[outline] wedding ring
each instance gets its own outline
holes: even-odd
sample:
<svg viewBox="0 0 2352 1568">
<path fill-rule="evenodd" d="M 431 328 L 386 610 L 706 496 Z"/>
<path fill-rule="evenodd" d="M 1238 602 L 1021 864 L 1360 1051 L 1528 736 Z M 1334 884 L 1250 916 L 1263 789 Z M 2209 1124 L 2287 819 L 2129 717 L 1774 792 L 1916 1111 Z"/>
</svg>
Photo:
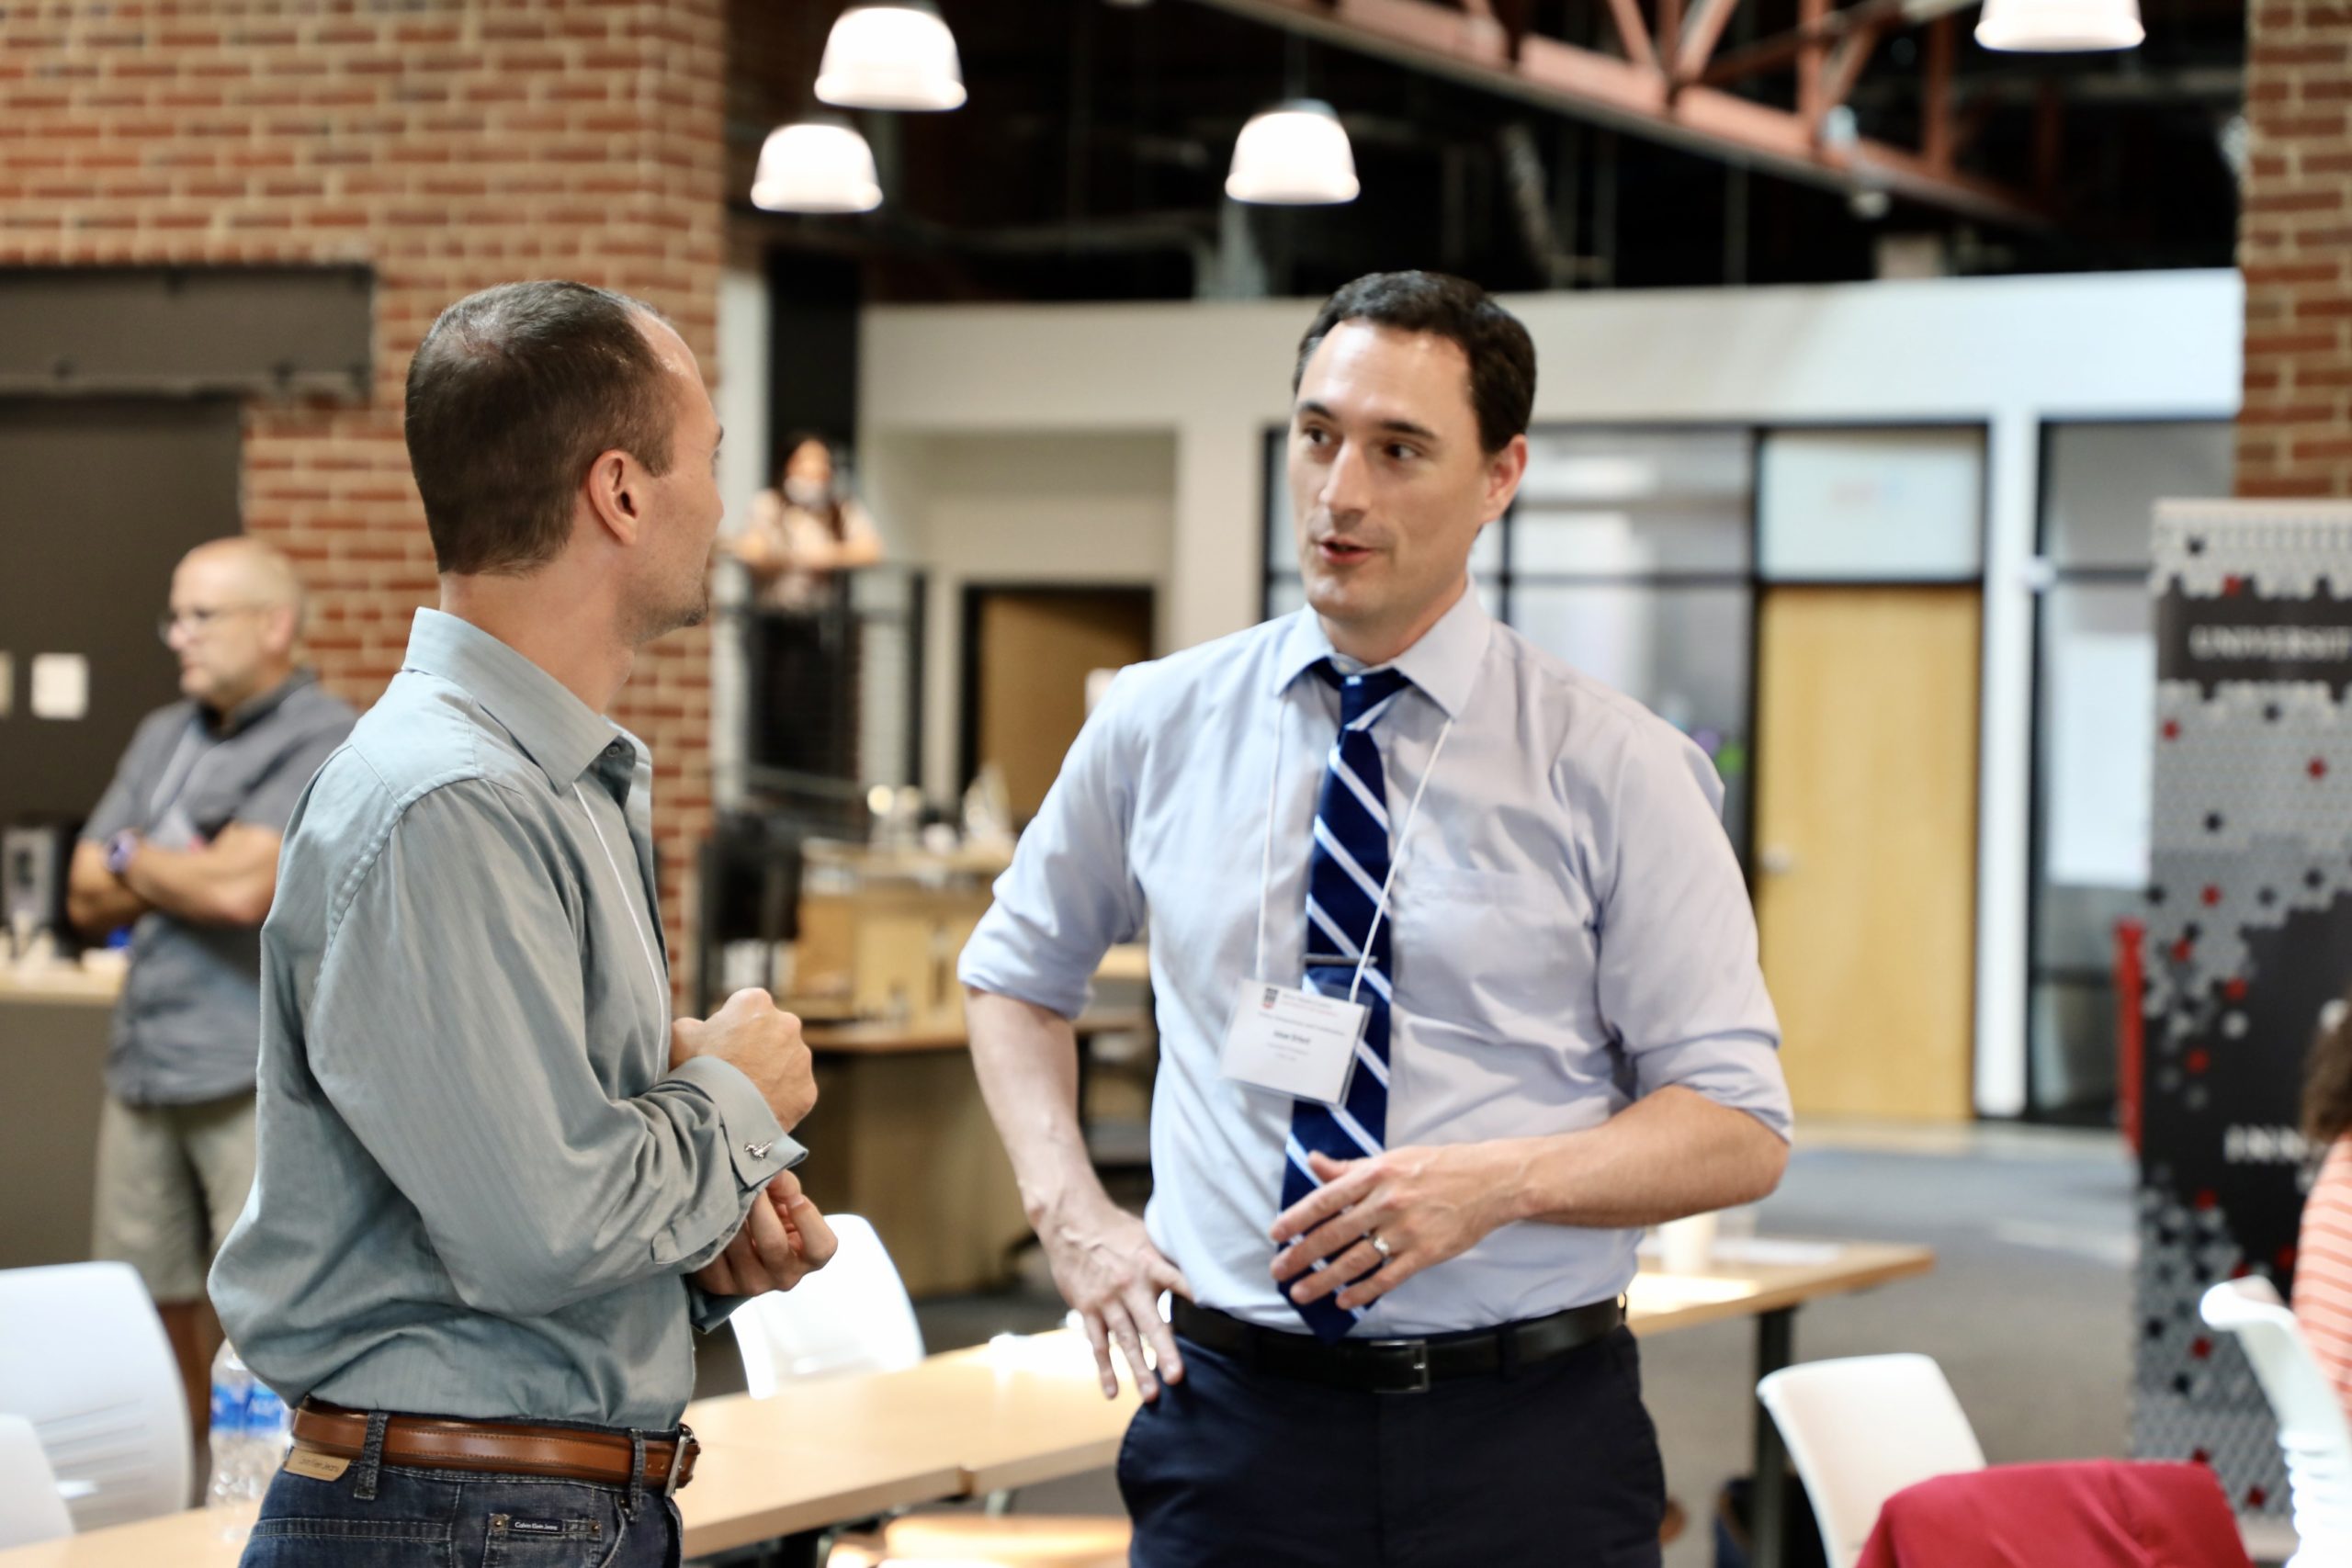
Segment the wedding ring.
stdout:
<svg viewBox="0 0 2352 1568">
<path fill-rule="evenodd" d="M 1367 1234 L 1367 1239 L 1375 1251 L 1385 1262 L 1392 1258 L 1392 1250 L 1387 1241 L 1375 1232 Z"/>
</svg>

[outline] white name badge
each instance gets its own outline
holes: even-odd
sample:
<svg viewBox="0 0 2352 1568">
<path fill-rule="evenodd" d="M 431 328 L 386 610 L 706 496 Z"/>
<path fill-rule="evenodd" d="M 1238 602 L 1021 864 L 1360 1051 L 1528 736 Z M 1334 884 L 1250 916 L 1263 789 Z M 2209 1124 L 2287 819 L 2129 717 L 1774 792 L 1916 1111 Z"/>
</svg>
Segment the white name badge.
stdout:
<svg viewBox="0 0 2352 1568">
<path fill-rule="evenodd" d="M 1252 980 L 1241 981 L 1221 1056 L 1221 1073 L 1229 1079 L 1292 1097 L 1334 1105 L 1343 1103 L 1358 1045 L 1365 1032 L 1370 1010 L 1363 1004 Z"/>
</svg>

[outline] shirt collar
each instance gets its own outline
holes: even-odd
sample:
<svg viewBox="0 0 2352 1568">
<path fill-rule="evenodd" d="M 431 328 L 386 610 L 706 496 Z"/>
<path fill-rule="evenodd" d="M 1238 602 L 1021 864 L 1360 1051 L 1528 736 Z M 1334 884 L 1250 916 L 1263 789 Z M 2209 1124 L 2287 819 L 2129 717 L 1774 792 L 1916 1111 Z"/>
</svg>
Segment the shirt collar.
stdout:
<svg viewBox="0 0 2352 1568">
<path fill-rule="evenodd" d="M 1405 676 L 1451 718 L 1457 717 L 1467 700 L 1489 642 L 1493 622 L 1469 588 L 1432 627 L 1387 665 Z M 1272 687 L 1278 696 L 1318 660 L 1338 657 L 1317 615 L 1309 606 L 1294 613 L 1278 646 Z"/>
<path fill-rule="evenodd" d="M 315 682 L 315 673 L 307 670 L 297 670 L 276 686 L 240 704 L 224 715 L 216 716 L 199 706 L 199 719 L 215 738 L 225 740 L 246 729 L 276 711 L 294 693 Z"/>
<path fill-rule="evenodd" d="M 495 636 L 457 616 L 428 608 L 416 611 L 403 668 L 448 680 L 476 698 L 500 722 L 559 791 L 570 787 L 600 754 L 626 736 L 611 721 L 593 710 L 552 675 Z"/>
</svg>

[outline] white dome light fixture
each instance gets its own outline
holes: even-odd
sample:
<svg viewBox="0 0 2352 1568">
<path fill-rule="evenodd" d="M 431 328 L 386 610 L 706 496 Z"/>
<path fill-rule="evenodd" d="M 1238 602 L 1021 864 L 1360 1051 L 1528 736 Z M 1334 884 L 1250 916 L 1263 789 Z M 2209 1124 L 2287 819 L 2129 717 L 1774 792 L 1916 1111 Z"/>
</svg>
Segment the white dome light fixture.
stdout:
<svg viewBox="0 0 2352 1568">
<path fill-rule="evenodd" d="M 2137 0 L 1986 0 L 1973 37 L 1987 50 L 2029 52 L 2054 52 L 2115 51 L 2135 48 L 2145 37 Z"/>
<path fill-rule="evenodd" d="M 842 107 L 899 111 L 945 111 L 961 107 L 967 99 L 954 37 L 931 0 L 891 0 L 888 3 L 851 6 L 833 23 L 820 63 L 814 92 L 821 101 Z"/>
<path fill-rule="evenodd" d="M 1326 205 L 1354 200 L 1361 190 L 1348 137 L 1330 104 L 1310 99 L 1294 99 L 1260 113 L 1247 122 L 1238 137 L 1226 187 L 1227 196 L 1239 202 L 1275 205 Z"/>
<path fill-rule="evenodd" d="M 767 210 L 832 214 L 869 211 L 880 205 L 881 196 L 873 152 L 861 134 L 846 123 L 832 119 L 812 118 L 777 128 L 763 143 L 751 193 L 753 204 Z"/>
</svg>

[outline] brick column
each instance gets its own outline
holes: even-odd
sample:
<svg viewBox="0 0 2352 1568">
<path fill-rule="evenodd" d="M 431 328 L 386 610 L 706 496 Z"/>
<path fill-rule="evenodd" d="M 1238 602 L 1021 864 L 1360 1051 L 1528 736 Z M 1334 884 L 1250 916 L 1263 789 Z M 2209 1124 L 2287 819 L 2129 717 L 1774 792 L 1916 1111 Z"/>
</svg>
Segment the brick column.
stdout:
<svg viewBox="0 0 2352 1568">
<path fill-rule="evenodd" d="M 2246 110 L 2253 133 L 2241 218 L 2239 259 L 2246 282 L 2244 404 L 2238 426 L 2236 489 L 2244 496 L 2352 496 L 2352 134 L 2347 134 L 2347 107 L 2352 106 L 2352 0 L 2251 0 Z"/>
<path fill-rule="evenodd" d="M 254 400 L 244 412 L 244 525 L 295 557 L 314 600 L 311 656 L 332 688 L 364 705 L 397 669 L 412 612 L 436 593 L 431 553 L 401 434 L 401 386 L 414 345 L 441 307 L 498 281 L 559 276 L 629 291 L 663 310 L 712 372 L 722 237 L 722 0 L 417 0 L 396 9 L 328 0 L 30 0 L 8 6 L 0 42 L 0 265 L 363 262 L 376 270 L 373 391 L 364 402 Z M 655 815 L 674 970 L 689 972 L 692 849 L 708 823 L 708 635 L 697 628 L 650 648 L 615 714 L 657 752 Z"/>
</svg>

